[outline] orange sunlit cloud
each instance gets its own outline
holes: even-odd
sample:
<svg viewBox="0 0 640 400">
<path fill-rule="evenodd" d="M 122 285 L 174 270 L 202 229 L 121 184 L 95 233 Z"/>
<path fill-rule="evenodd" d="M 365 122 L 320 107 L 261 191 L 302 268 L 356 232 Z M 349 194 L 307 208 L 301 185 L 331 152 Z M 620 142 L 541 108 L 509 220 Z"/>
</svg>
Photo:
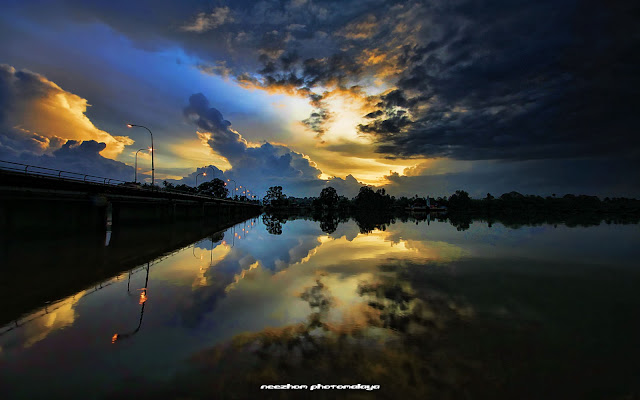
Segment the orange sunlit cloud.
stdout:
<svg viewBox="0 0 640 400">
<path fill-rule="evenodd" d="M 27 135 L 35 135 L 46 139 L 42 141 L 40 147 L 42 152 L 49 152 L 57 149 L 67 140 L 87 141 L 92 140 L 105 143 L 107 147 L 99 153 L 103 156 L 113 159 L 124 150 L 125 146 L 135 142 L 127 136 L 114 136 L 96 127 L 85 114 L 89 105 L 86 99 L 66 91 L 56 84 L 43 76 L 31 73 L 36 80 L 30 84 L 38 87 L 39 95 L 35 96 L 29 93 L 16 93 L 12 107 L 12 112 L 8 114 L 9 122 L 17 131 Z M 8 67 L 9 71 L 15 75 L 17 71 L 12 67 Z"/>
<path fill-rule="evenodd" d="M 182 140 L 181 142 L 168 145 L 168 150 L 177 157 L 173 164 L 170 159 L 164 164 L 170 167 L 185 167 L 185 163 L 191 167 L 200 167 L 204 165 L 213 165 L 222 170 L 227 170 L 231 168 L 231 164 L 223 157 L 215 153 L 207 143 L 209 134 L 205 133 L 197 132 L 198 139 Z"/>
</svg>

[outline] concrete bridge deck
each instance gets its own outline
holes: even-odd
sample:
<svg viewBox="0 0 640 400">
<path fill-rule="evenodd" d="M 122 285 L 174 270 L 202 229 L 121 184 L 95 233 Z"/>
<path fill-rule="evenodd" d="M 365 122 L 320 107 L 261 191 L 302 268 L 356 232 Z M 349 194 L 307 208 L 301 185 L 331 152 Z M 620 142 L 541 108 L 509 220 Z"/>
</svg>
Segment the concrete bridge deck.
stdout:
<svg viewBox="0 0 640 400">
<path fill-rule="evenodd" d="M 198 195 L 125 185 L 116 185 L 103 182 L 95 182 L 14 171 L 0 170 L 0 229 L 6 232 L 23 232 L 35 229 L 49 229 L 58 231 L 79 230 L 106 231 L 113 225 L 162 223 L 198 219 L 212 220 L 224 216 L 256 215 L 261 211 L 261 205 L 251 202 L 244 202 Z"/>
</svg>

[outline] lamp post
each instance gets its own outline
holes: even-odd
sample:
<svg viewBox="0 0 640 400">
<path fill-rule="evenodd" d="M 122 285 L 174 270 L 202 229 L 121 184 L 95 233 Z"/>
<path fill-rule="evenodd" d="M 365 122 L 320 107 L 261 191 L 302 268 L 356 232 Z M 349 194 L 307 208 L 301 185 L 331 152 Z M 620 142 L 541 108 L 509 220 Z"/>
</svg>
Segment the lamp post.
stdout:
<svg viewBox="0 0 640 400">
<path fill-rule="evenodd" d="M 200 173 L 196 175 L 195 182 L 195 186 L 197 190 L 197 188 L 198 184 L 197 186 L 198 176 L 202 175 L 205 176 L 206 176 L 206 173 L 205 172 L 201 173 Z"/>
<path fill-rule="evenodd" d="M 151 146 L 152 166 L 152 189 L 154 186 L 154 151 L 153 136 L 151 131 L 146 127 L 141 125 L 131 124 L 127 124 L 127 127 L 131 128 L 134 127 L 140 127 L 145 129 L 150 133 L 151 139 Z"/>
<path fill-rule="evenodd" d="M 141 151 L 146 150 L 148 149 L 139 149 L 135 154 L 135 168 L 134 179 L 134 183 L 137 183 L 137 161 L 138 153 Z"/>
<path fill-rule="evenodd" d="M 234 182 L 234 195 L 236 194 L 235 192 L 237 191 L 236 182 L 235 180 L 231 179 L 227 179 L 227 182 L 232 181 Z"/>
<path fill-rule="evenodd" d="M 216 172 L 210 164 L 208 167 L 209 168 L 212 170 L 212 180 L 214 179 L 213 177 L 215 176 L 215 172 Z"/>
</svg>

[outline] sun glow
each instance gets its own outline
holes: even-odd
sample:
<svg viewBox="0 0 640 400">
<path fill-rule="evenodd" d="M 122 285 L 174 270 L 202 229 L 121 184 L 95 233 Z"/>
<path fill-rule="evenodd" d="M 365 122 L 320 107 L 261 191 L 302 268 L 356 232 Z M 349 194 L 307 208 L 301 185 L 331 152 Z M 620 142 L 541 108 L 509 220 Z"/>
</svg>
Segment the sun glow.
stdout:
<svg viewBox="0 0 640 400">
<path fill-rule="evenodd" d="M 197 139 L 186 140 L 176 143 L 168 145 L 169 151 L 176 155 L 176 159 L 175 166 L 171 161 L 167 167 L 184 167 L 185 161 L 189 161 L 194 168 L 204 165 L 214 165 L 222 170 L 226 170 L 231 168 L 231 164 L 223 157 L 215 153 L 207 143 L 207 137 L 199 132 Z"/>
<path fill-rule="evenodd" d="M 357 126 L 365 122 L 364 116 L 369 110 L 369 106 L 365 100 L 359 95 L 343 90 L 335 90 L 327 94 L 324 101 L 330 114 L 329 118 L 325 123 L 325 132 L 321 136 L 323 142 L 327 143 L 342 142 L 346 141 L 367 144 L 371 142 L 369 138 L 363 136 L 358 134 Z"/>
</svg>

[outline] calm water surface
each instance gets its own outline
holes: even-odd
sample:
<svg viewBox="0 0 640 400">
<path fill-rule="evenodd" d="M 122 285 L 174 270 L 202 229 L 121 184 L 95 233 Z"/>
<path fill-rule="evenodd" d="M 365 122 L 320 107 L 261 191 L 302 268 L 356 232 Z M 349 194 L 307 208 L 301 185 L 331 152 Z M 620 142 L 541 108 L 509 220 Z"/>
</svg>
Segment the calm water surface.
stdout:
<svg viewBox="0 0 640 400">
<path fill-rule="evenodd" d="M 515 229 L 476 223 L 463 232 L 445 222 L 400 222 L 363 234 L 354 220 L 341 224 L 331 233 L 323 232 L 318 222 L 300 219 L 285 222 L 279 235 L 270 234 L 259 217 L 239 224 L 214 237 L 207 238 L 46 305 L 0 328 L 0 392 L 3 398 L 250 398 L 256 394 L 281 398 L 555 398 L 631 399 L 640 394 L 640 238 L 639 225 L 602 225 L 594 227 L 537 226 Z M 260 384 L 356 384 L 381 385 L 379 390 L 261 391 Z"/>
</svg>

